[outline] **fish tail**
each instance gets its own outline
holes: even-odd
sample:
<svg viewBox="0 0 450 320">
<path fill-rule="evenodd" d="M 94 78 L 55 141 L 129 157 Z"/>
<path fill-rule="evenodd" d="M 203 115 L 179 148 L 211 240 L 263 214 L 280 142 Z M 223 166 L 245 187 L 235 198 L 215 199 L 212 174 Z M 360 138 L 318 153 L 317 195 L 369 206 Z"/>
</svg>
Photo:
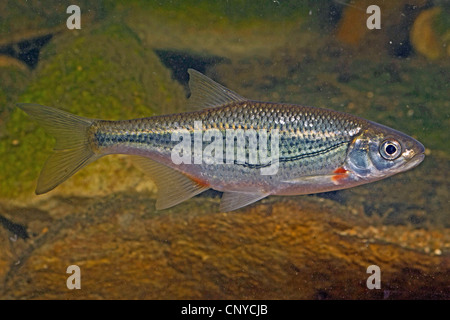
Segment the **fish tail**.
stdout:
<svg viewBox="0 0 450 320">
<path fill-rule="evenodd" d="M 49 157 L 44 165 L 39 177 L 36 189 L 36 194 L 42 194 L 50 191 L 70 177 L 85 166 L 102 156 L 93 152 L 89 142 L 89 129 L 95 120 L 77 116 L 61 110 L 36 104 L 22 103 L 17 106 L 39 123 L 47 132 L 56 138 L 56 142 L 54 147 L 54 151 Z"/>
</svg>

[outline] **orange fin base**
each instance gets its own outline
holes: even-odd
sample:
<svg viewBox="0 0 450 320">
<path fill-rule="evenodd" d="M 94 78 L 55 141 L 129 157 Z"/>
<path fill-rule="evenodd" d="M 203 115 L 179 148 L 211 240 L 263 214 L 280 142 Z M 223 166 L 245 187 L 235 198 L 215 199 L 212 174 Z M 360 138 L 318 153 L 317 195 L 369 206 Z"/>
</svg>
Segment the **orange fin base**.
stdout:
<svg viewBox="0 0 450 320">
<path fill-rule="evenodd" d="M 332 180 L 333 182 L 338 183 L 339 181 L 340 180 L 346 177 L 348 172 L 345 168 L 342 167 L 338 167 L 333 173 L 336 175 L 332 176 Z"/>
</svg>

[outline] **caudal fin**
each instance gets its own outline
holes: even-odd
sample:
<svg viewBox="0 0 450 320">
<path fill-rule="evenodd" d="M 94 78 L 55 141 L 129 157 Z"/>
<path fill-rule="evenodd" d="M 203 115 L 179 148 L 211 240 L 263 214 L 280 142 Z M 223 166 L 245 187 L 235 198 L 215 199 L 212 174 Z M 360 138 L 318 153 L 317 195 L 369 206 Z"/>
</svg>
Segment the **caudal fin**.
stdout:
<svg viewBox="0 0 450 320">
<path fill-rule="evenodd" d="M 36 189 L 36 194 L 42 194 L 50 191 L 73 175 L 82 168 L 99 158 L 101 156 L 94 153 L 90 147 L 88 139 L 88 130 L 95 120 L 77 116 L 57 109 L 36 104 L 30 104 L 24 103 L 17 106 L 24 111 L 32 118 L 38 122 L 47 132 L 56 138 L 56 143 L 54 147 L 54 153 L 49 156 L 41 172 Z"/>
</svg>

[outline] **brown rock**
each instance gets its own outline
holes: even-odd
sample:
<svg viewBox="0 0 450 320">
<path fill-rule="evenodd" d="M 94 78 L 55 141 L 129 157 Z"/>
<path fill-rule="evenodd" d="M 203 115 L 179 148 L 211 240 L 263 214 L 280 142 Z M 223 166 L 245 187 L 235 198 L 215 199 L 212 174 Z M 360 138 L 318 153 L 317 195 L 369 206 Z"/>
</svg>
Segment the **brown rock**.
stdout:
<svg viewBox="0 0 450 320">
<path fill-rule="evenodd" d="M 217 200 L 202 195 L 172 209 L 161 212 L 154 212 L 154 201 L 138 194 L 118 194 L 99 199 L 83 199 L 85 207 L 48 224 L 48 231 L 29 240 L 29 247 L 20 255 L 20 264 L 10 263 L 0 295 L 4 299 L 88 299 L 136 298 L 141 299 L 283 299 L 447 298 L 449 263 L 448 251 L 439 256 L 425 253 L 421 248 L 408 248 L 408 239 L 418 237 L 411 229 L 392 227 L 387 229 L 368 225 L 365 220 L 351 214 L 347 208 L 333 201 L 315 197 L 271 198 L 251 207 L 231 213 L 217 213 Z M 381 290 L 370 290 L 366 288 L 367 266 L 377 264 L 381 269 Z M 66 285 L 68 265 L 78 265 L 81 269 L 81 290 L 68 290 Z M 441 246 L 445 241 L 445 231 L 434 233 L 441 236 Z M 387 236 L 400 231 L 397 238 Z"/>
</svg>

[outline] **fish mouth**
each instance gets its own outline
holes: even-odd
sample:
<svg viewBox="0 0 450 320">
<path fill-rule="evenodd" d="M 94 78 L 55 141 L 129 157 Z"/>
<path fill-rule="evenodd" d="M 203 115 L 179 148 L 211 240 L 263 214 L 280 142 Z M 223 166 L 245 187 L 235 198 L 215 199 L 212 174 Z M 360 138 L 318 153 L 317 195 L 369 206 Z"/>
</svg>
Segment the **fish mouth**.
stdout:
<svg viewBox="0 0 450 320">
<path fill-rule="evenodd" d="M 417 166 L 424 160 L 425 156 L 425 155 L 423 152 L 415 155 L 410 159 L 406 163 L 402 168 L 402 171 L 405 171 L 413 168 Z"/>
<path fill-rule="evenodd" d="M 405 162 L 402 166 L 398 167 L 402 170 L 400 171 L 405 171 L 413 168 L 417 166 L 424 160 L 425 156 L 425 148 L 423 144 L 418 141 L 414 139 L 410 138 L 409 145 L 403 153 L 402 155 Z"/>
</svg>

